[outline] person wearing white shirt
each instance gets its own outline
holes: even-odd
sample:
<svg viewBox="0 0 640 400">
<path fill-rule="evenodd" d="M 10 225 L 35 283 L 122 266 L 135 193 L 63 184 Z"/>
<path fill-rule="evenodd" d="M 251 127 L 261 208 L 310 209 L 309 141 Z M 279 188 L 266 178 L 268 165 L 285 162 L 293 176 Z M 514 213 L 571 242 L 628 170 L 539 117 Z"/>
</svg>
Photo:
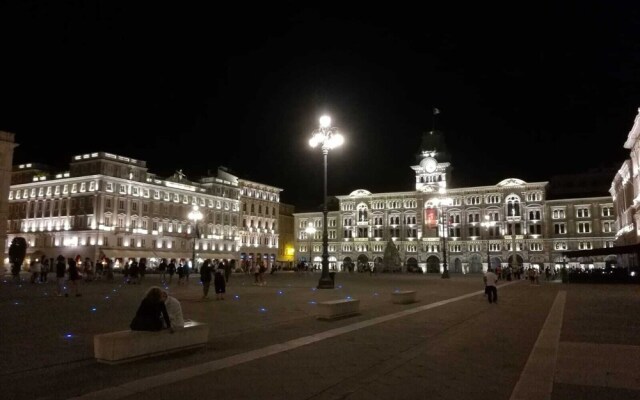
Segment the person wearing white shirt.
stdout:
<svg viewBox="0 0 640 400">
<path fill-rule="evenodd" d="M 180 302 L 174 297 L 169 295 L 166 291 L 163 291 L 164 295 L 164 300 L 167 311 L 172 328 L 184 328 L 185 323 L 183 316 Z"/>
<path fill-rule="evenodd" d="M 490 267 L 484 276 L 484 280 L 486 287 L 486 291 L 488 298 L 489 303 L 497 303 L 497 283 L 498 279 L 497 275 L 493 272 Z"/>
</svg>

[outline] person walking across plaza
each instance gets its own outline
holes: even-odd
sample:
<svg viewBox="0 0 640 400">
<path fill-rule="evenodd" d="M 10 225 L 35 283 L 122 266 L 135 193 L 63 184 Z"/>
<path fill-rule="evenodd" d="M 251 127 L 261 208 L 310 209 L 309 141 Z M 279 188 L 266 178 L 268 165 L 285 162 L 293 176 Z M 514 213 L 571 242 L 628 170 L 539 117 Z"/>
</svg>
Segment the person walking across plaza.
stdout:
<svg viewBox="0 0 640 400">
<path fill-rule="evenodd" d="M 212 278 L 212 268 L 210 259 L 206 259 L 200 268 L 200 278 L 202 285 L 203 290 L 203 294 L 202 298 L 207 300 Z"/>
<path fill-rule="evenodd" d="M 36 260 L 32 262 L 30 266 L 31 279 L 31 283 L 34 284 L 39 282 L 40 275 L 42 267 L 42 265 L 39 260 L 40 259 L 34 259 Z"/>
<path fill-rule="evenodd" d="M 169 283 L 173 282 L 172 281 L 173 276 L 176 272 L 176 264 L 175 266 L 176 261 L 175 259 L 171 259 L 171 260 L 167 267 L 167 272 L 169 275 Z"/>
<path fill-rule="evenodd" d="M 56 293 L 57 296 L 62 296 L 65 292 L 65 280 L 66 266 L 64 257 L 60 255 L 57 259 L 56 268 L 55 266 L 56 276 L 56 286 L 57 284 Z"/>
<path fill-rule="evenodd" d="M 497 284 L 498 278 L 497 276 L 490 267 L 484 275 L 484 280 L 486 287 L 485 291 L 487 294 L 489 303 L 497 303 L 498 298 L 497 293 Z"/>
<path fill-rule="evenodd" d="M 215 267 L 214 274 L 214 286 L 216 294 L 216 300 L 224 300 L 224 295 L 226 291 L 226 283 L 224 275 L 224 265 L 221 263 Z"/>
<path fill-rule="evenodd" d="M 73 291 L 76 297 L 80 297 L 81 295 L 78 288 L 78 282 L 80 279 L 80 275 L 77 266 L 76 261 L 72 258 L 68 258 L 68 280 L 69 284 L 73 289 Z M 65 296 L 68 297 L 68 293 L 65 293 Z"/>
<path fill-rule="evenodd" d="M 160 273 L 161 282 L 164 284 L 166 281 L 166 277 L 167 263 L 165 258 L 163 258 L 158 266 L 158 270 Z"/>
</svg>

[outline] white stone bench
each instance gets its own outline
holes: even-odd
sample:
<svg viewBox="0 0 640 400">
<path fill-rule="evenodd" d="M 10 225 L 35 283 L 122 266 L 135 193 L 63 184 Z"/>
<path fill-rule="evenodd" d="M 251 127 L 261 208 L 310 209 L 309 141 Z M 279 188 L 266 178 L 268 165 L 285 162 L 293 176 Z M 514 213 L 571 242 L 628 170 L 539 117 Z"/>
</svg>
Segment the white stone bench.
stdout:
<svg viewBox="0 0 640 400">
<path fill-rule="evenodd" d="M 208 342 L 209 328 L 207 324 L 192 321 L 185 323 L 185 328 L 176 328 L 173 334 L 167 330 L 157 331 L 135 331 L 127 330 L 95 335 L 94 340 L 94 355 L 98 362 L 110 364 L 117 364 L 191 348 L 202 347 Z"/>
<path fill-rule="evenodd" d="M 344 317 L 357 314 L 359 313 L 359 308 L 360 300 L 356 299 L 339 299 L 341 300 L 336 300 L 320 302 L 317 303 L 318 307 L 318 319 L 332 319 Z"/>
<path fill-rule="evenodd" d="M 408 304 L 416 302 L 416 291 L 395 291 L 393 292 L 392 293 L 392 300 L 394 304 Z"/>
</svg>

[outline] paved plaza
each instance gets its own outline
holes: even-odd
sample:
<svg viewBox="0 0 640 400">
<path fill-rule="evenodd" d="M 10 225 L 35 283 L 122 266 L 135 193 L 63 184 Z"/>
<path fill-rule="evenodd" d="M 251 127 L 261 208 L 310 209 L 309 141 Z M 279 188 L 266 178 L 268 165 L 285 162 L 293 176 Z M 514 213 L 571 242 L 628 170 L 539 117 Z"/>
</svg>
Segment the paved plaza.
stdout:
<svg viewBox="0 0 640 400">
<path fill-rule="evenodd" d="M 252 275 L 232 274 L 224 301 L 203 300 L 197 274 L 191 276 L 189 284 L 178 287 L 176 280 L 168 285 L 170 293 L 181 301 L 185 318 L 208 323 L 211 328 L 207 347 L 113 366 L 96 363 L 93 357 L 93 335 L 127 328 L 148 286 L 159 284 L 159 275 L 148 275 L 141 285 L 124 285 L 118 275 L 113 282 L 97 281 L 81 284 L 81 297 L 54 297 L 54 283 L 30 284 L 26 275 L 22 286 L 13 283 L 8 275 L 0 283 L 0 379 L 4 399 L 171 399 L 184 398 L 247 399 L 561 399 L 640 399 L 640 288 L 635 285 L 567 285 L 556 282 L 500 282 L 498 304 L 489 304 L 483 294 L 482 275 L 453 276 L 445 281 L 437 275 L 378 274 L 337 274 L 335 290 L 315 290 L 320 274 L 280 273 L 266 276 L 267 286 L 254 286 Z M 361 300 L 360 315 L 331 321 L 317 320 L 317 302 L 349 297 Z M 418 302 L 406 305 L 392 304 L 391 293 L 396 290 L 416 290 Z"/>
</svg>

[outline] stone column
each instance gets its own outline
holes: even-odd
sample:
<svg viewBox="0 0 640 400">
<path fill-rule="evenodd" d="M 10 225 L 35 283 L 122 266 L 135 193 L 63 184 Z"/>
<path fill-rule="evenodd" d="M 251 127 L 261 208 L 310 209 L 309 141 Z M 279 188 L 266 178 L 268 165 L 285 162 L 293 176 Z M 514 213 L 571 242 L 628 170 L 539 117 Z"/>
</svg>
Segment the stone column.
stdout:
<svg viewBox="0 0 640 400">
<path fill-rule="evenodd" d="M 15 137 L 14 133 L 0 131 L 0 255 L 2 258 L 0 265 L 4 265 L 4 261 L 5 255 L 8 250 L 6 242 L 7 241 L 8 199 L 9 192 L 10 190 L 14 150 L 17 145 L 14 141 Z"/>
</svg>

